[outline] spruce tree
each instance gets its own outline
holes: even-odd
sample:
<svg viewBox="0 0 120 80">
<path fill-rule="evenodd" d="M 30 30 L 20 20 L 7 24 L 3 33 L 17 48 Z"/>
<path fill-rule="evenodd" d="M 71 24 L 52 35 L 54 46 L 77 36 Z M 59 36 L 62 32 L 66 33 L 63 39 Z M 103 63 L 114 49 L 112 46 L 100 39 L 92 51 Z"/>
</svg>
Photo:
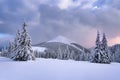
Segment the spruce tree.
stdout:
<svg viewBox="0 0 120 80">
<path fill-rule="evenodd" d="M 110 56 L 108 48 L 107 41 L 105 34 L 103 34 L 103 38 L 101 42 L 100 39 L 99 32 L 98 32 L 96 40 L 96 45 L 94 53 L 92 60 L 92 62 L 97 63 L 104 63 L 109 64 L 110 62 Z"/>
<path fill-rule="evenodd" d="M 20 39 L 21 35 L 19 30 L 18 29 L 16 36 L 15 41 L 14 39 L 14 44 L 15 48 L 18 48 L 20 41 Z"/>
<path fill-rule="evenodd" d="M 6 56 L 10 58 L 14 50 L 14 43 L 13 42 L 9 42 L 9 47 L 8 45 L 7 52 L 8 56 Z"/>
<path fill-rule="evenodd" d="M 16 36 L 14 40 L 14 48 L 10 58 L 13 59 L 15 59 L 17 54 L 18 54 L 19 48 L 20 50 L 20 45 L 21 35 L 20 30 L 18 30 Z"/>
<path fill-rule="evenodd" d="M 16 41 L 15 46 L 16 44 L 16 50 L 15 48 L 14 56 L 11 58 L 15 60 L 21 61 L 34 60 L 35 58 L 34 53 L 33 55 L 33 51 L 31 45 L 31 41 L 30 36 L 29 36 L 26 28 L 27 26 L 25 22 L 24 22 L 23 26 L 23 30 L 21 34 L 20 34 L 18 30 L 18 35 L 15 41 Z"/>
<path fill-rule="evenodd" d="M 92 57 L 92 62 L 99 63 L 101 63 L 101 54 L 102 56 L 101 48 L 100 35 L 98 31 L 96 41 L 96 45 L 95 49 L 94 54 Z"/>
<path fill-rule="evenodd" d="M 102 50 L 102 63 L 110 63 L 110 54 L 108 48 L 107 41 L 105 33 L 104 32 L 103 36 L 101 48 Z"/>
</svg>

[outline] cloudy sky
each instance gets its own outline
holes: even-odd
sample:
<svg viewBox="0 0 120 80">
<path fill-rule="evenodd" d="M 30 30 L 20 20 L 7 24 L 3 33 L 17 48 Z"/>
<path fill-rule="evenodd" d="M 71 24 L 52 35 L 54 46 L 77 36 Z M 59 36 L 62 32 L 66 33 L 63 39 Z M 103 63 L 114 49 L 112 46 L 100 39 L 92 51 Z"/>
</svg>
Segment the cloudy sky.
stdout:
<svg viewBox="0 0 120 80">
<path fill-rule="evenodd" d="M 55 37 L 61 35 L 66 37 L 72 40 L 77 42 L 82 45 L 86 47 L 90 47 L 94 46 L 94 44 L 96 37 L 96 33 L 98 29 L 101 33 L 101 37 L 102 37 L 102 33 L 105 32 L 107 36 L 109 45 L 114 45 L 112 44 L 120 43 L 120 0 L 0 0 L 0 44 L 2 44 L 6 41 L 12 40 L 14 37 L 17 29 L 21 29 L 22 27 L 23 19 L 25 19 L 27 23 L 28 27 L 27 28 L 31 36 L 33 44 L 36 44 L 41 42 L 50 40 Z"/>
</svg>

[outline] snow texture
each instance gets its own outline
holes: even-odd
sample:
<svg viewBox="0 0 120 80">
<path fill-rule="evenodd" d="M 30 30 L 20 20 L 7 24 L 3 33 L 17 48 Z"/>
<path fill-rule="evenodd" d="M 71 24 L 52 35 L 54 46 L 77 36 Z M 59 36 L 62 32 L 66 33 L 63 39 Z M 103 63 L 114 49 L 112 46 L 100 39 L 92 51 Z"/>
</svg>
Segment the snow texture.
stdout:
<svg viewBox="0 0 120 80">
<path fill-rule="evenodd" d="M 11 60 L 6 58 L 0 57 L 0 80 L 120 80 L 120 75 L 119 77 L 120 69 L 120 64 L 119 63 L 103 64 L 99 64 L 82 61 L 62 60 L 50 59 L 44 59 L 40 58 L 35 60 L 37 61 L 25 61 L 27 62 L 21 61 L 11 61 Z"/>
</svg>

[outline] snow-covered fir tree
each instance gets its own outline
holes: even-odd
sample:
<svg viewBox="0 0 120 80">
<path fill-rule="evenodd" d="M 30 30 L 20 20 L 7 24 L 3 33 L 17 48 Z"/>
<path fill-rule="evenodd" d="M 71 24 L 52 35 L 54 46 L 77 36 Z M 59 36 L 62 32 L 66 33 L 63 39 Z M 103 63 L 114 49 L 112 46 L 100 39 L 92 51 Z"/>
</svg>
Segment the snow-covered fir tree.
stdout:
<svg viewBox="0 0 120 80">
<path fill-rule="evenodd" d="M 66 59 L 70 59 L 70 54 L 71 54 L 68 44 L 66 47 L 66 56 L 67 54 Z"/>
<path fill-rule="evenodd" d="M 1 56 L 6 57 L 8 57 L 8 48 L 4 46 L 2 49 L 1 54 Z"/>
<path fill-rule="evenodd" d="M 12 52 L 13 54 L 14 48 L 15 47 L 13 42 L 9 42 L 9 47 L 8 45 L 7 52 L 8 56 L 6 57 L 11 57 Z"/>
<path fill-rule="evenodd" d="M 34 60 L 35 58 L 34 53 L 33 55 L 33 51 L 31 45 L 31 41 L 30 36 L 29 36 L 26 28 L 27 26 L 25 22 L 24 22 L 23 26 L 23 30 L 21 34 L 20 33 L 18 30 L 18 34 L 15 40 L 15 46 L 16 46 L 14 51 L 14 55 L 12 57 L 13 60 L 24 61 L 30 60 Z"/>
<path fill-rule="evenodd" d="M 101 49 L 101 48 L 100 35 L 98 31 L 96 41 L 96 45 L 94 53 L 92 57 L 92 62 L 99 63 L 101 62 L 101 54 L 102 56 Z"/>
<path fill-rule="evenodd" d="M 62 59 L 62 50 L 60 44 L 57 52 L 58 54 L 57 58 L 59 59 Z"/>
<path fill-rule="evenodd" d="M 21 35 L 19 30 L 18 30 L 15 38 L 13 44 L 13 48 L 11 53 L 9 57 L 13 59 L 13 57 L 17 54 L 20 42 L 20 39 Z M 9 44 L 9 46 L 10 46 L 10 45 Z M 8 52 L 9 52 L 9 51 L 8 50 Z"/>
<path fill-rule="evenodd" d="M 109 65 L 110 61 L 110 57 L 109 54 L 110 56 L 107 44 L 107 40 L 105 34 L 103 34 L 103 38 L 101 42 L 100 40 L 100 36 L 99 32 L 98 32 L 96 40 L 96 45 L 94 53 L 92 58 L 92 62 L 99 63 L 108 63 Z"/>
<path fill-rule="evenodd" d="M 101 46 L 102 52 L 102 61 L 100 62 L 105 63 L 110 63 L 110 54 L 108 49 L 107 40 L 104 32 L 103 37 Z"/>
<path fill-rule="evenodd" d="M 115 54 L 114 59 L 115 62 L 119 62 L 120 64 L 120 45 L 115 45 L 116 49 L 115 48 L 115 53 L 114 56 Z"/>
<path fill-rule="evenodd" d="M 120 44 L 115 44 L 117 45 L 112 45 L 114 46 L 110 47 L 110 55 L 111 53 L 110 57 L 111 55 L 111 61 L 115 62 L 119 62 L 120 64 Z"/>
<path fill-rule="evenodd" d="M 18 30 L 16 36 L 15 40 L 14 41 L 14 45 L 16 49 L 19 45 L 21 36 L 20 31 L 21 30 Z"/>
</svg>

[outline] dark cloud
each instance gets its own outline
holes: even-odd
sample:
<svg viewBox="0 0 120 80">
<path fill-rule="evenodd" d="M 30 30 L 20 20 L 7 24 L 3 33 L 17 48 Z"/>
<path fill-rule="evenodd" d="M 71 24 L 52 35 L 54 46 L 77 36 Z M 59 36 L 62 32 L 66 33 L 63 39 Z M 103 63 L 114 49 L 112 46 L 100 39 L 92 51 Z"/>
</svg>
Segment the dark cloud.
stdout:
<svg viewBox="0 0 120 80">
<path fill-rule="evenodd" d="M 40 42 L 49 40 L 55 37 L 56 36 L 61 35 L 66 36 L 71 39 L 78 42 L 83 45 L 88 46 L 92 46 L 94 43 L 95 38 L 96 34 L 96 30 L 99 30 L 106 33 L 108 36 L 108 38 L 112 38 L 118 36 L 120 36 L 119 30 L 120 28 L 120 11 L 119 0 L 98 0 L 94 3 L 92 8 L 83 9 L 81 5 L 73 8 L 61 9 L 59 8 L 58 3 L 61 1 L 57 0 L 53 0 L 55 1 L 49 0 L 40 0 L 42 1 L 36 0 L 35 1 L 29 0 L 11 0 L 13 1 L 7 0 L 5 0 L 0 2 L 0 21 L 2 21 L 5 23 L 0 23 L 0 33 L 5 33 L 13 35 L 15 35 L 17 29 L 21 29 L 23 20 L 23 18 L 25 18 L 27 23 L 28 23 L 28 29 L 30 34 L 32 38 L 33 44 L 36 44 Z M 85 1 L 84 5 L 89 3 Z M 90 36 L 92 36 L 91 39 L 92 40 L 89 40 Z M 97 6 L 98 7 L 94 9 L 95 6 Z"/>
</svg>

